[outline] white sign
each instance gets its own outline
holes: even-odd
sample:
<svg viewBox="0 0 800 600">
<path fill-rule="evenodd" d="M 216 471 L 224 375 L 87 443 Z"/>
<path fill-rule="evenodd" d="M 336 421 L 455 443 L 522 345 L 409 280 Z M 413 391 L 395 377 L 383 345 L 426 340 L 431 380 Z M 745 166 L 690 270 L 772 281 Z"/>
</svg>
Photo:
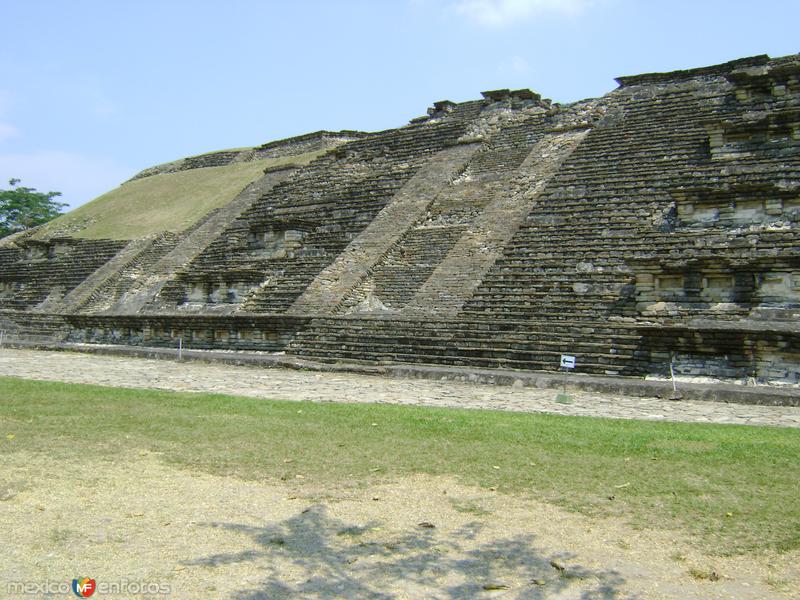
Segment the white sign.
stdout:
<svg viewBox="0 0 800 600">
<path fill-rule="evenodd" d="M 568 369 L 574 369 L 576 365 L 576 360 L 575 356 L 565 355 L 561 355 L 560 367 Z"/>
</svg>

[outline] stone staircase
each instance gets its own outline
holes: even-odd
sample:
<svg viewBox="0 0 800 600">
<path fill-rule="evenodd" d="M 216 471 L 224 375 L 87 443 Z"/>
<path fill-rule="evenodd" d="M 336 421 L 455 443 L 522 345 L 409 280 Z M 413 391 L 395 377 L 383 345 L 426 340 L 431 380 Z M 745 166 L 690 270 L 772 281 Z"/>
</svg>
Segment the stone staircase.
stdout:
<svg viewBox="0 0 800 600">
<path fill-rule="evenodd" d="M 494 264 L 562 163 L 586 136 L 589 130 L 573 130 L 568 132 L 546 135 L 535 144 L 512 178 L 511 188 L 519 191 L 510 194 L 495 193 L 490 203 L 475 219 L 471 225 L 406 306 L 404 314 L 433 314 L 444 317 L 453 317 L 472 295 L 488 271 Z"/>
<path fill-rule="evenodd" d="M 370 271 L 368 275 L 357 287 L 350 291 L 336 308 L 338 314 L 362 311 L 368 309 L 370 305 L 382 307 L 388 310 L 397 310 L 405 307 L 417 289 L 424 284 L 444 257 L 466 230 L 467 225 L 421 225 L 408 230 L 402 237 Z"/>
<path fill-rule="evenodd" d="M 80 311 L 93 312 L 98 308 L 97 304 L 104 298 L 113 300 L 117 295 L 113 290 L 114 284 L 120 280 L 124 271 L 129 270 L 132 266 L 141 264 L 144 256 L 160 245 L 167 236 L 157 235 L 131 241 L 107 262 L 102 265 L 93 273 L 61 299 L 60 313 L 74 313 Z"/>
<path fill-rule="evenodd" d="M 86 295 L 81 303 L 73 309 L 64 312 L 88 314 L 94 314 L 107 311 L 141 279 L 151 272 L 155 264 L 166 254 L 175 248 L 182 236 L 167 232 L 148 238 L 144 247 L 131 260 L 122 262 L 117 269 L 112 270 L 106 278 Z M 116 256 L 99 270 L 105 270 L 115 262 Z"/>
<path fill-rule="evenodd" d="M 473 147 L 468 156 L 446 169 L 439 167 L 436 156 L 424 169 L 444 174 L 431 193 L 417 187 L 416 180 L 429 175 L 421 170 L 356 240 L 311 285 L 290 310 L 295 314 L 328 314 L 367 310 L 402 309 L 406 312 L 454 314 L 478 283 L 523 219 L 531 203 L 563 160 L 585 134 L 585 128 L 562 128 L 572 111 L 553 113 L 538 107 L 528 111 L 503 111 L 503 119 L 516 124 L 497 130 L 497 108 L 491 105 L 476 123 L 484 142 Z M 508 188 L 526 191 L 508 196 Z M 452 249 L 452 255 L 441 265 L 442 260 Z M 421 296 L 415 301 L 409 302 L 418 291 Z M 314 302 L 308 300 L 315 293 Z"/>
<path fill-rule="evenodd" d="M 604 98 L 598 123 L 553 130 L 554 140 L 563 135 L 568 141 L 559 152 L 540 151 L 553 163 L 540 162 L 543 173 L 535 174 L 536 165 L 521 165 L 518 173 L 534 170 L 532 178 L 513 187 L 494 171 L 491 180 L 481 181 L 481 171 L 490 172 L 499 165 L 485 147 L 466 169 L 484 191 L 499 190 L 478 213 L 466 219 L 468 229 L 401 311 L 370 317 L 316 320 L 291 343 L 287 351 L 320 360 L 377 360 L 552 370 L 560 353 L 576 354 L 587 372 L 632 374 L 663 366 L 663 348 L 671 343 L 682 351 L 687 370 L 706 364 L 724 376 L 741 368 L 708 357 L 731 348 L 730 334 L 710 325 L 674 325 L 673 319 L 739 319 L 754 305 L 753 282 L 769 263 L 784 280 L 798 267 L 795 198 L 800 197 L 798 162 L 794 144 L 781 137 L 782 150 L 762 144 L 763 152 L 756 151 L 752 142 L 735 155 L 713 153 L 714 127 L 741 119 L 741 107 L 731 100 L 737 92 L 722 74 L 709 74 L 704 80 L 688 76 L 663 82 L 626 86 Z M 749 203 L 761 196 L 782 199 L 763 206 L 777 215 L 771 221 L 692 227 L 682 225 L 676 214 L 676 196 L 721 196 L 733 206 L 740 197 Z M 685 288 L 675 299 L 676 310 L 661 317 L 645 314 L 646 325 L 639 326 L 642 272 L 651 278 L 660 272 L 680 273 Z M 727 269 L 735 282 L 730 303 L 716 303 L 704 297 L 705 273 L 712 277 Z M 793 106 L 787 99 L 761 96 L 758 101 L 792 122 Z M 492 248 L 479 234 L 497 223 L 506 227 Z M 758 356 L 781 356 L 780 341 L 764 342 Z M 653 344 L 654 319 L 670 328 Z M 541 129 L 527 134 L 534 145 L 548 143 Z M 779 323 L 763 339 L 784 340 Z M 697 331 L 698 348 L 682 336 L 685 331 Z M 786 178 L 783 187 L 774 187 L 778 169 Z M 736 168 L 715 165 L 721 160 L 736 160 Z M 379 279 L 366 291 L 378 295 Z M 737 133 L 744 127 L 724 125 Z"/>
<path fill-rule="evenodd" d="M 417 221 L 421 219 L 437 194 L 446 188 L 480 146 L 476 143 L 450 147 L 439 152 L 422 167 L 394 197 L 392 201 L 379 213 L 358 237 L 354 239 L 329 267 L 322 271 L 294 303 L 289 312 L 293 314 L 325 314 L 335 309 L 350 291 L 354 289 L 412 226 Z"/>
<path fill-rule="evenodd" d="M 229 203 L 223 207 L 211 213 L 178 242 L 172 250 L 167 253 L 153 265 L 149 275 L 144 281 L 138 282 L 125 292 L 109 311 L 120 314 L 131 314 L 139 312 L 149 303 L 153 302 L 171 276 L 198 255 L 232 222 L 251 206 L 256 199 L 273 187 L 291 177 L 294 168 L 264 174 L 261 178 L 251 183 Z"/>
</svg>

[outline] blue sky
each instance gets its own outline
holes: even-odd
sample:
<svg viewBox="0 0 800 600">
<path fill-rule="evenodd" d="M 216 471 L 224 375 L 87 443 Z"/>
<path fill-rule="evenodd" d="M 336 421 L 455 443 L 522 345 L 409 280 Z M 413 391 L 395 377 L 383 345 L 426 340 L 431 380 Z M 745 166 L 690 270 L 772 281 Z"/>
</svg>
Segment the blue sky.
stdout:
<svg viewBox="0 0 800 600">
<path fill-rule="evenodd" d="M 0 76 L 0 188 L 12 176 L 42 191 L 59 190 L 74 207 L 123 182 L 144 167 L 207 151 L 248 146 L 321 129 L 378 130 L 402 125 L 441 98 L 462 101 L 479 97 L 480 90 L 527 87 L 562 103 L 601 95 L 615 88 L 614 76 L 697 67 L 762 53 L 779 56 L 800 52 L 800 1 L 685 0 L 376 0 L 370 1 L 120 0 L 0 0 Z"/>
</svg>

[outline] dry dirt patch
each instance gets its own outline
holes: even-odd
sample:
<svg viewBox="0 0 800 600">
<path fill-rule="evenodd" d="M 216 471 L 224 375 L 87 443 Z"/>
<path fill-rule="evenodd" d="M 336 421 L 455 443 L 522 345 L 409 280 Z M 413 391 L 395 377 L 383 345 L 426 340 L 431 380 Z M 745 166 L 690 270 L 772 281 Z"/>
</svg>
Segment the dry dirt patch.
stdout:
<svg viewBox="0 0 800 600">
<path fill-rule="evenodd" d="M 447 478 L 415 476 L 372 486 L 359 485 L 318 488 L 307 482 L 247 481 L 175 468 L 149 452 L 102 461 L 88 457 L 54 464 L 45 454 L 16 453 L 5 455 L 0 484 L 0 521 L 5 543 L 0 547 L 1 585 L 16 581 L 68 581 L 77 576 L 93 577 L 100 583 L 127 581 L 168 583 L 173 597 L 186 598 L 646 598 L 792 598 L 799 591 L 798 555 L 726 558 L 708 557 L 666 532 L 634 531 L 614 519 L 590 519 L 538 502 L 461 485 Z"/>
</svg>

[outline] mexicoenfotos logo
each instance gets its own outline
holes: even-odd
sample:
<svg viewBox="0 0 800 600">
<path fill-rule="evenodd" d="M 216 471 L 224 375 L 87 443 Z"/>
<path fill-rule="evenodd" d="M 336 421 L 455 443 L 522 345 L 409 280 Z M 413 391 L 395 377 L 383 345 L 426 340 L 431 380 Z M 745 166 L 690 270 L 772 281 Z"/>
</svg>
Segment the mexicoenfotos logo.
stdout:
<svg viewBox="0 0 800 600">
<path fill-rule="evenodd" d="M 78 597 L 85 598 L 92 596 L 96 590 L 96 581 L 97 580 L 83 577 L 73 579 L 72 584 L 72 590 Z"/>
<path fill-rule="evenodd" d="M 58 595 L 68 595 L 70 590 L 79 598 L 87 598 L 94 595 L 112 597 L 131 596 L 166 595 L 172 594 L 172 585 L 168 583 L 155 581 L 119 580 L 105 580 L 98 583 L 94 578 L 80 577 L 72 580 L 71 585 L 67 580 L 56 581 L 52 580 L 40 581 L 7 581 L 5 585 L 6 596 L 33 595 L 39 597 L 44 596 L 49 598 Z M 0 589 L 0 597 L 2 597 L 2 589 Z"/>
</svg>

